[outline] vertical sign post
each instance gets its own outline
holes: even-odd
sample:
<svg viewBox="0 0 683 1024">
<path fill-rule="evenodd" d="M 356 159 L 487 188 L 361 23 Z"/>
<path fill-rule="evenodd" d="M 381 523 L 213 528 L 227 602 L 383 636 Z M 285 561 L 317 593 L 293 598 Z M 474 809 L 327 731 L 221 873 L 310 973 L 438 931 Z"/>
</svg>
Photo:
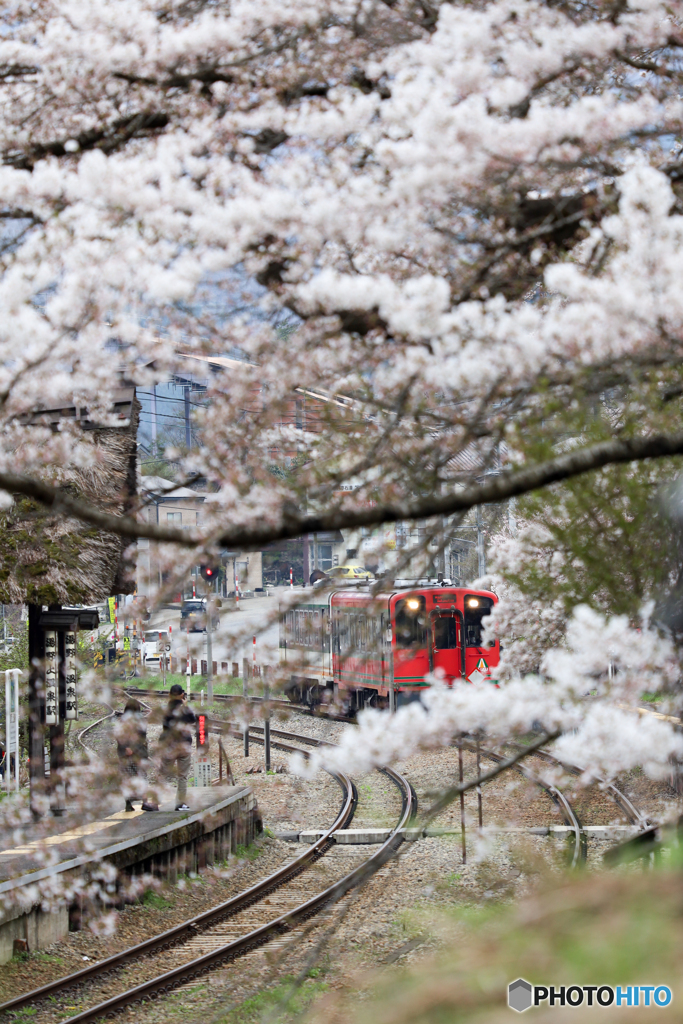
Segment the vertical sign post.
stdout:
<svg viewBox="0 0 683 1024">
<path fill-rule="evenodd" d="M 65 636 L 65 720 L 78 720 L 77 688 L 76 649 L 76 635 L 74 630 L 66 630 Z"/>
<path fill-rule="evenodd" d="M 206 787 L 211 786 L 211 761 L 210 757 L 208 723 L 207 716 L 201 712 L 197 717 L 197 751 L 195 757 L 195 771 L 194 775 L 196 787 Z"/>
<path fill-rule="evenodd" d="M 15 790 L 19 792 L 19 676 L 23 673 L 17 669 L 5 670 L 5 696 L 6 754 L 5 777 L 7 792 L 10 793 L 12 787 L 11 758 L 14 754 L 14 772 Z"/>
<path fill-rule="evenodd" d="M 57 643 L 57 634 L 55 630 L 45 630 L 45 670 L 46 678 L 45 682 L 46 692 L 45 703 L 47 725 L 56 725 L 59 720 L 58 664 Z"/>
<path fill-rule="evenodd" d="M 191 690 L 191 663 L 190 640 L 190 633 L 189 626 L 188 624 L 187 635 L 187 649 L 186 672 L 186 683 L 188 698 Z"/>
</svg>

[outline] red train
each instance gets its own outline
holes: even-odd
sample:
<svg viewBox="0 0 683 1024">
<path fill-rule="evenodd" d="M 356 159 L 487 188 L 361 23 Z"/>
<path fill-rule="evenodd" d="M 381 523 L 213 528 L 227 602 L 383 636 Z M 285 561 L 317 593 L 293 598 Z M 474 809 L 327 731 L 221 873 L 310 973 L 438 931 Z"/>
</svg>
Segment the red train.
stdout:
<svg viewBox="0 0 683 1024">
<path fill-rule="evenodd" d="M 351 711 L 367 706 L 386 707 L 394 701 L 396 707 L 418 698 L 427 685 L 424 677 L 431 671 L 440 672 L 447 683 L 464 678 L 471 682 L 493 681 L 500 654 L 498 641 L 483 645 L 482 620 L 498 600 L 493 593 L 469 588 L 458 588 L 436 582 L 422 581 L 412 585 L 398 586 L 385 593 L 372 593 L 369 586 L 350 583 L 331 592 L 328 582 L 313 588 L 307 600 L 291 611 L 283 607 L 280 622 L 280 661 L 292 663 L 292 674 L 285 687 L 291 700 L 312 704 L 338 699 Z"/>
</svg>

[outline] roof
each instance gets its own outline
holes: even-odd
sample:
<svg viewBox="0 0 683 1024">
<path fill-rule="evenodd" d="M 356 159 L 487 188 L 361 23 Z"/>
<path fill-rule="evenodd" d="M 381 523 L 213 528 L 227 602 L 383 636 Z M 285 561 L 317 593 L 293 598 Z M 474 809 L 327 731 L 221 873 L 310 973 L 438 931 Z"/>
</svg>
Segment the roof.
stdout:
<svg viewBox="0 0 683 1024">
<path fill-rule="evenodd" d="M 132 567 L 124 561 L 124 552 L 129 543 L 116 535 L 99 531 L 75 518 L 54 513 L 28 498 L 16 495 L 13 505 L 0 513 L 0 600 L 4 603 L 32 603 L 44 605 L 92 605 L 114 593 L 133 593 Z M 46 419 L 54 427 L 63 419 L 77 421 L 83 432 L 83 442 L 94 456 L 86 468 L 69 465 L 60 468 L 60 484 L 99 509 L 119 515 L 131 510 L 136 491 L 136 438 L 140 406 L 132 387 L 116 393 L 114 407 L 101 424 L 91 419 L 89 410 L 75 407 L 53 410 L 39 410 L 27 420 L 34 423 Z"/>
<path fill-rule="evenodd" d="M 173 482 L 165 478 L 156 476 L 141 476 L 138 485 L 140 491 L 148 493 L 156 496 L 163 500 L 181 498 L 191 498 L 202 502 L 207 498 L 205 493 L 196 491 L 186 487 L 182 487 L 173 488 Z"/>
</svg>

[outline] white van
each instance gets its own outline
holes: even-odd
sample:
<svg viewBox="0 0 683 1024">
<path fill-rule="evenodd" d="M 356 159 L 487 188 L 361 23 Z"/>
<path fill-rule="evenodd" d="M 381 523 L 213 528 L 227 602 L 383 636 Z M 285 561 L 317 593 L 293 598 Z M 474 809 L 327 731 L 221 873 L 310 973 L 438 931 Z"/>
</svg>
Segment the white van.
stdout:
<svg viewBox="0 0 683 1024">
<path fill-rule="evenodd" d="M 167 630 L 150 630 L 144 632 L 143 637 L 142 650 L 141 654 L 143 663 L 150 668 L 159 667 L 162 654 L 169 643 L 169 634 Z"/>
</svg>

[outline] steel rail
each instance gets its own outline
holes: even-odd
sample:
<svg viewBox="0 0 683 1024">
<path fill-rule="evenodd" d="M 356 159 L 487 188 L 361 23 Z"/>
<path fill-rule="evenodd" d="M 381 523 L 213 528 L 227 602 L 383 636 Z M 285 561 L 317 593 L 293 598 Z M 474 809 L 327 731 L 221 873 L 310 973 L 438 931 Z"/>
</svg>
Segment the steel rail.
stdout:
<svg viewBox="0 0 683 1024">
<path fill-rule="evenodd" d="M 348 825 L 353 818 L 357 803 L 357 791 L 351 779 L 344 772 L 330 772 L 343 789 L 342 805 L 332 825 L 317 841 L 291 863 L 282 867 L 262 881 L 220 905 L 145 941 L 72 974 L 56 980 L 0 1005 L 0 1012 L 12 1011 L 62 992 L 93 978 L 109 975 L 132 960 L 173 947 L 255 904 L 300 874 L 323 856 L 334 844 L 333 833 Z M 282 745 L 288 752 L 298 749 Z M 304 754 L 308 752 L 296 750 Z"/>
<path fill-rule="evenodd" d="M 110 708 L 110 713 L 92 723 L 77 733 L 76 740 L 85 751 L 90 754 L 96 753 L 90 749 L 82 738 L 92 729 L 115 716 L 116 713 L 114 708 L 106 702 L 101 702 Z"/>
<path fill-rule="evenodd" d="M 596 779 L 610 795 L 614 801 L 623 811 L 633 825 L 641 829 L 646 829 L 654 824 L 650 819 L 639 811 L 627 796 L 611 783 L 607 783 L 603 780 Z M 569 764 L 560 760 L 547 752 L 539 750 L 533 755 L 554 765 L 558 765 L 570 774 L 577 776 L 582 775 L 584 771 L 581 767 Z"/>
<path fill-rule="evenodd" d="M 580 821 L 570 802 L 563 793 L 554 786 L 540 779 L 523 764 L 514 764 L 513 769 L 522 775 L 535 785 L 545 791 L 558 808 L 565 822 L 573 831 L 573 845 L 570 860 L 570 866 L 575 867 L 578 863 L 586 861 L 587 856 L 587 840 Z M 480 747 L 479 752 L 481 756 L 498 763 L 504 761 L 505 757 L 494 752 Z M 462 747 L 474 753 L 477 749 L 476 745 L 468 742 L 462 742 Z"/>
<path fill-rule="evenodd" d="M 300 906 L 235 940 L 161 976 L 106 1001 L 63 1022 L 63 1024 L 86 1024 L 103 1016 L 113 1015 L 126 1006 L 137 1004 L 169 993 L 179 986 L 188 983 L 221 966 L 231 962 L 250 951 L 266 944 L 272 939 L 289 932 L 366 881 L 391 859 L 404 840 L 401 831 L 416 813 L 416 798 L 408 781 L 394 769 L 382 769 L 400 789 L 402 796 L 402 810 L 398 823 L 384 844 L 369 858 L 344 877 Z"/>
</svg>

